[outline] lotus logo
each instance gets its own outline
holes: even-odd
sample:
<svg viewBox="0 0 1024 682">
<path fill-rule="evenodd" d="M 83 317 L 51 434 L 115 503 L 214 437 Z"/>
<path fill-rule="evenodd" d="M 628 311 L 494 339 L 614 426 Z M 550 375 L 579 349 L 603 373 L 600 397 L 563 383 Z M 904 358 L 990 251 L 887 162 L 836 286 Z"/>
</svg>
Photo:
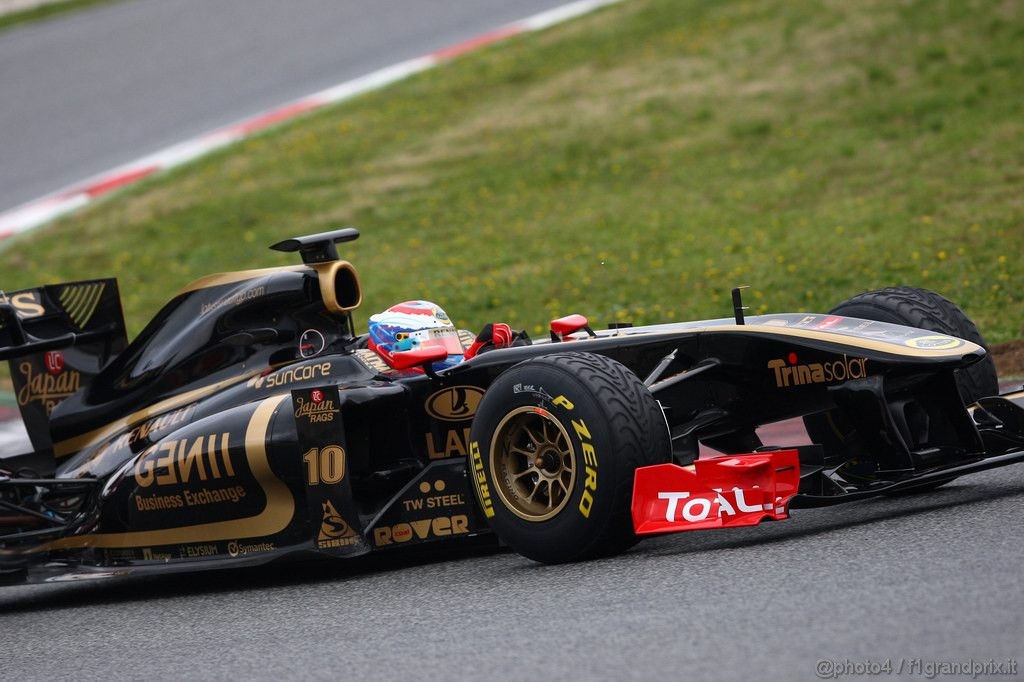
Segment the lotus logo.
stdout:
<svg viewBox="0 0 1024 682">
<path fill-rule="evenodd" d="M 932 335 L 930 336 L 922 336 L 909 339 L 906 341 L 906 345 L 914 348 L 929 349 L 949 349 L 958 347 L 963 345 L 963 341 L 957 338 L 939 335 Z"/>
<path fill-rule="evenodd" d="M 475 414 L 483 395 L 483 391 L 475 386 L 457 386 L 441 390 L 431 395 L 425 403 L 425 409 L 430 416 L 443 421 L 463 421 L 471 419 Z"/>
</svg>

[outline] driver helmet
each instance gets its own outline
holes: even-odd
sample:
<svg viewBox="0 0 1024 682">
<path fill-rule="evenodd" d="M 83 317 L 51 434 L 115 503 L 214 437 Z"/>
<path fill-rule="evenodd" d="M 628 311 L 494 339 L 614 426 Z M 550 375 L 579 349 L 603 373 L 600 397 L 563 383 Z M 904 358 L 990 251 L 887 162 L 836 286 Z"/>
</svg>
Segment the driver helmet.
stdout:
<svg viewBox="0 0 1024 682">
<path fill-rule="evenodd" d="M 434 363 L 444 368 L 451 367 L 462 361 L 464 349 L 457 330 L 444 310 L 436 304 L 429 301 L 414 300 L 397 304 L 380 313 L 372 315 L 369 319 L 369 335 L 368 348 L 374 351 L 391 365 L 390 357 L 393 353 L 436 346 L 443 346 L 448 352 L 448 359 Z"/>
</svg>

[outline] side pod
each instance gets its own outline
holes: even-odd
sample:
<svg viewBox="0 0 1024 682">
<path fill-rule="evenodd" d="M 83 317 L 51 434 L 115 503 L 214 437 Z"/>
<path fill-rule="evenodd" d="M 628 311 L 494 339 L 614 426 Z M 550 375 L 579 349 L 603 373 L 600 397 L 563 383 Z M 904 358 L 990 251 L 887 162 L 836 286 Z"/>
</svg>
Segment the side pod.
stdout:
<svg viewBox="0 0 1024 682">
<path fill-rule="evenodd" d="M 671 464 L 663 464 L 638 468 L 635 473 L 632 512 L 634 530 L 638 535 L 758 525 L 764 519 L 781 520 L 788 517 L 789 502 L 797 492 L 799 484 L 799 463 L 797 450 L 780 450 L 771 452 L 724 456 L 699 460 L 687 467 Z"/>
</svg>

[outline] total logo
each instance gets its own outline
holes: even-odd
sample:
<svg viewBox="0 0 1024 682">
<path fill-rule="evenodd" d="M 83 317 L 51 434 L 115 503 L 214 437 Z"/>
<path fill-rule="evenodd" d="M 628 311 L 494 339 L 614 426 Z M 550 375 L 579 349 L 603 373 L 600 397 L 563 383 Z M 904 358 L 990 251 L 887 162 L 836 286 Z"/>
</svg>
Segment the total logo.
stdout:
<svg viewBox="0 0 1024 682">
<path fill-rule="evenodd" d="M 728 516 L 753 513 L 759 514 L 773 512 L 773 504 L 769 502 L 752 504 L 747 501 L 748 496 L 752 499 L 763 499 L 763 491 L 756 488 L 746 491 L 737 487 L 729 491 L 713 489 L 715 494 L 701 494 L 693 495 L 689 492 L 658 492 L 658 498 L 667 501 L 665 520 L 671 522 L 680 521 L 699 523 L 707 520 L 713 511 L 718 519 Z M 785 512 L 780 499 L 776 503 L 780 506 L 774 511 L 780 514 Z"/>
<path fill-rule="evenodd" d="M 867 358 L 850 358 L 844 354 L 841 359 L 832 362 L 800 364 L 796 353 L 790 352 L 786 359 L 774 359 L 768 362 L 767 367 L 773 370 L 776 386 L 780 388 L 810 384 L 839 382 L 855 379 L 860 379 L 867 376 L 866 366 Z"/>
</svg>

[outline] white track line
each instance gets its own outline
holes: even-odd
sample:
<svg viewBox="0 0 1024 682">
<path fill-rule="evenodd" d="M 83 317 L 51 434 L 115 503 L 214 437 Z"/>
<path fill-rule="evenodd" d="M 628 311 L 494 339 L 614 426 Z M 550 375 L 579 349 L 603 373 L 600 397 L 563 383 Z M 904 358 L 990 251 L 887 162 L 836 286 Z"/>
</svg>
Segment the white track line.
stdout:
<svg viewBox="0 0 1024 682">
<path fill-rule="evenodd" d="M 135 183 L 155 173 L 180 166 L 233 143 L 304 114 L 385 86 L 431 68 L 441 63 L 514 35 L 541 30 L 623 0 L 580 0 L 551 9 L 426 55 L 386 67 L 356 79 L 348 81 L 175 145 L 36 200 L 32 201 L 0 214 L 0 245 L 8 238 L 35 228 L 86 205 L 97 198 Z"/>
</svg>

